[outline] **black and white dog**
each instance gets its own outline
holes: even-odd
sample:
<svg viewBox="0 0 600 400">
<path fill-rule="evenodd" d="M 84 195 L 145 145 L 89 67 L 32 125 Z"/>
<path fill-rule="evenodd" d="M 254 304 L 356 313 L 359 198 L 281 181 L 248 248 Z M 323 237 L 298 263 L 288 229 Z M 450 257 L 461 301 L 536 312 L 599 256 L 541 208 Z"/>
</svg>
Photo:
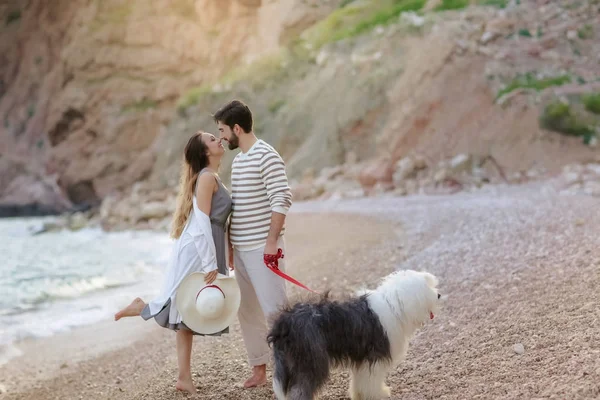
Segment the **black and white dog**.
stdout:
<svg viewBox="0 0 600 400">
<path fill-rule="evenodd" d="M 407 270 L 389 274 L 376 289 L 362 291 L 357 298 L 342 302 L 329 300 L 326 296 L 318 301 L 298 303 L 283 310 L 275 319 L 267 339 L 274 351 L 274 365 L 273 388 L 278 400 L 312 400 L 328 379 L 331 367 L 345 367 L 351 370 L 350 396 L 354 400 L 374 400 L 391 396 L 390 388 L 384 383 L 389 371 L 405 358 L 409 341 L 416 331 L 420 327 L 438 311 L 440 295 L 437 290 L 438 279 L 430 273 Z"/>
</svg>

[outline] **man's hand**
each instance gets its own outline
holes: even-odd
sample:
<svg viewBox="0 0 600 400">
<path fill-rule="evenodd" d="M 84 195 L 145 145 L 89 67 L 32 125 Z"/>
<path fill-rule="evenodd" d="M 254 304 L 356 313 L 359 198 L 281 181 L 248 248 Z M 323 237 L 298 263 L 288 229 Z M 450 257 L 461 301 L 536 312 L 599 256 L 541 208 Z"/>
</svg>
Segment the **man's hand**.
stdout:
<svg viewBox="0 0 600 400">
<path fill-rule="evenodd" d="M 218 272 L 218 270 L 215 270 L 210 272 L 205 275 L 205 283 L 208 285 L 212 284 L 216 279 Z"/>
<path fill-rule="evenodd" d="M 277 244 L 277 242 L 267 241 L 267 242 L 264 249 L 264 254 L 270 255 L 274 255 L 277 254 L 278 249 Z"/>
<path fill-rule="evenodd" d="M 271 216 L 271 220 L 269 232 L 267 237 L 265 246 L 264 250 L 264 254 L 269 255 L 277 255 L 278 247 L 277 243 L 280 236 L 281 231 L 285 221 L 286 215 L 278 212 L 273 211 Z"/>
</svg>

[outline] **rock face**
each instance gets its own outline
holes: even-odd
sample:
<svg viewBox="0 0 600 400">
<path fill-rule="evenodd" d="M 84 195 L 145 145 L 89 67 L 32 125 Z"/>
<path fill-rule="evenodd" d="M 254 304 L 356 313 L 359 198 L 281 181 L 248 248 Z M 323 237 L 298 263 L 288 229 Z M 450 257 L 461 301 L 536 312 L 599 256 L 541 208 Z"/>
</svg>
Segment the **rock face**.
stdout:
<svg viewBox="0 0 600 400">
<path fill-rule="evenodd" d="M 245 81 L 207 94 L 170 125 L 168 142 L 163 142 L 162 147 L 174 148 L 173 142 L 182 143 L 181 132 L 188 132 L 195 127 L 212 126 L 208 111 L 233 97 L 245 98 L 257 115 L 257 133 L 278 148 L 287 161 L 289 174 L 298 179 L 307 165 L 319 169 L 343 164 L 348 153 L 354 154 L 357 161 L 365 163 L 359 177 L 361 185 L 367 188 L 393 188 L 396 164 L 412 152 L 437 163 L 460 154 L 471 154 L 483 158 L 491 156 L 510 174 L 541 168 L 557 173 L 565 163 L 586 160 L 596 151 L 588 146 L 582 146 L 579 138 L 551 133 L 538 122 L 543 109 L 540 97 L 565 88 L 552 83 L 555 76 L 568 75 L 568 81 L 586 91 L 595 91 L 591 78 L 600 74 L 600 67 L 591 57 L 600 47 L 592 38 L 578 41 L 581 57 L 574 55 L 564 31 L 566 25 L 584 27 L 594 23 L 598 15 L 590 16 L 586 4 L 579 7 L 550 5 L 542 12 L 534 5 L 523 4 L 503 10 L 487 7 L 469 9 L 465 17 L 448 14 L 430 14 L 417 26 L 407 18 L 384 28 L 378 28 L 358 39 L 332 43 L 310 53 L 308 61 L 300 57 L 280 60 L 277 65 L 265 64 L 261 71 L 272 70 L 260 84 Z M 176 182 L 178 149 L 173 155 L 159 154 L 155 171 L 164 182 Z M 561 56 L 560 60 L 549 62 L 529 53 L 531 46 L 539 44 L 555 49 Z M 527 39 L 521 28 L 532 22 L 540 25 L 539 37 Z M 561 28 L 553 25 L 555 18 L 569 22 Z M 482 42 L 482 30 L 489 33 Z M 501 93 L 513 97 L 509 101 Z"/>
<path fill-rule="evenodd" d="M 459 12 L 409 13 L 338 42 L 323 34 L 338 35 L 340 26 L 350 26 L 344 18 L 359 18 L 379 2 L 318 1 L 314 0 L 177 0 L 131 1 L 111 0 L 94 2 L 57 0 L 52 2 L 4 2 L 0 7 L 3 40 L 0 46 L 0 168 L 0 204 L 44 204 L 61 209 L 97 204 L 103 199 L 105 224 L 138 223 L 154 224 L 172 209 L 171 199 L 177 184 L 182 148 L 190 134 L 199 129 L 214 130 L 211 114 L 222 104 L 236 97 L 245 100 L 255 113 L 255 132 L 277 148 L 284 158 L 298 199 L 392 192 L 402 194 L 442 189 L 449 191 L 491 182 L 518 181 L 549 173 L 558 173 L 565 164 L 582 162 L 597 154 L 597 118 L 586 120 L 584 145 L 577 122 L 575 134 L 561 135 L 539 121 L 549 101 L 569 102 L 568 88 L 575 86 L 579 94 L 598 92 L 600 41 L 597 6 L 593 1 L 535 2 L 510 2 L 506 9 L 473 6 Z M 233 153 L 228 153 L 220 172 L 227 183 Z M 137 197 L 150 204 L 144 212 L 132 212 Z M 567 111 L 557 125 L 574 121 Z M 133 188 L 135 182 L 144 182 L 143 189 Z M 305 174 L 308 165 L 314 170 L 311 177 Z M 364 13 L 351 10 L 365 5 Z"/>
<path fill-rule="evenodd" d="M 187 89 L 213 80 L 234 64 L 243 63 L 272 51 L 291 35 L 326 15 L 338 3 L 333 1 L 163 0 L 102 1 L 60 0 L 50 2 L 13 0 L 0 4 L 0 160 L 3 184 L 0 188 L 0 203 L 5 204 L 38 204 L 59 210 L 78 205 L 94 205 L 111 193 L 122 190 L 147 177 L 155 162 L 155 154 L 165 150 L 153 147 L 172 117 L 177 100 Z"/>
</svg>

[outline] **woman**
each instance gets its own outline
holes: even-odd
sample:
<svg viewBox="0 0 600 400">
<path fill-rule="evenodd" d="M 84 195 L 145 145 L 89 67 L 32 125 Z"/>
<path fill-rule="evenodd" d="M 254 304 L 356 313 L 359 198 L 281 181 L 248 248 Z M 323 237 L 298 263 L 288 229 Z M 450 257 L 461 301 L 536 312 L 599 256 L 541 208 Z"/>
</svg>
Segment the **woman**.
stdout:
<svg viewBox="0 0 600 400">
<path fill-rule="evenodd" d="M 176 389 L 192 393 L 196 393 L 191 374 L 191 354 L 193 338 L 194 332 L 183 323 L 175 305 L 175 292 L 182 280 L 192 272 L 206 272 L 205 283 L 210 285 L 216 278 L 218 273 L 228 275 L 225 253 L 225 224 L 231 211 L 231 196 L 217 175 L 219 165 L 225 150 L 222 144 L 214 135 L 200 131 L 190 138 L 185 148 L 177 204 L 172 227 L 171 236 L 176 239 L 168 272 L 160 295 L 148 304 L 138 297 L 127 307 L 115 314 L 115 321 L 124 317 L 141 316 L 146 320 L 153 317 L 161 326 L 176 331 L 176 337 L 179 373 Z M 215 335 L 229 332 L 227 328 Z M 230 259 L 231 270 L 234 267 Z M 207 228 L 210 224 L 210 232 Z"/>
</svg>

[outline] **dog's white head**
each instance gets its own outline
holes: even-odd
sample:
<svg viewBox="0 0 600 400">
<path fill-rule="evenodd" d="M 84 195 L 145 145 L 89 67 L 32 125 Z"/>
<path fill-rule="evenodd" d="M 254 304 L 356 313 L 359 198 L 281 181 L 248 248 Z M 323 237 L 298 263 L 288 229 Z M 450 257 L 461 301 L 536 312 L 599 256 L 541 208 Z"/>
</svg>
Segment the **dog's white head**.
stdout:
<svg viewBox="0 0 600 400">
<path fill-rule="evenodd" d="M 438 280 L 432 273 L 409 270 L 401 270 L 388 275 L 374 292 L 381 296 L 390 309 L 391 313 L 398 319 L 401 324 L 410 326 L 415 330 L 429 319 L 433 319 L 434 315 L 439 311 L 441 300 L 441 296 L 437 290 Z"/>
</svg>

